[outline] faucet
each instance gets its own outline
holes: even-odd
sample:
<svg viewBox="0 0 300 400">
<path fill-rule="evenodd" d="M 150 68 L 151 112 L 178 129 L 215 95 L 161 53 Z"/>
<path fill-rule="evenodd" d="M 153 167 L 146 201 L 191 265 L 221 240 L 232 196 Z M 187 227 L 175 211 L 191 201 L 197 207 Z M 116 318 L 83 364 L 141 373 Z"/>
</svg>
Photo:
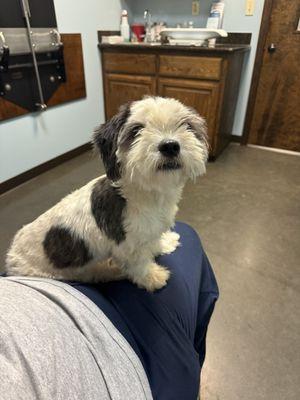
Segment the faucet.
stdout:
<svg viewBox="0 0 300 400">
<path fill-rule="evenodd" d="M 150 43 L 152 41 L 151 28 L 151 14 L 149 10 L 147 8 L 144 12 L 145 28 L 145 42 Z"/>
</svg>

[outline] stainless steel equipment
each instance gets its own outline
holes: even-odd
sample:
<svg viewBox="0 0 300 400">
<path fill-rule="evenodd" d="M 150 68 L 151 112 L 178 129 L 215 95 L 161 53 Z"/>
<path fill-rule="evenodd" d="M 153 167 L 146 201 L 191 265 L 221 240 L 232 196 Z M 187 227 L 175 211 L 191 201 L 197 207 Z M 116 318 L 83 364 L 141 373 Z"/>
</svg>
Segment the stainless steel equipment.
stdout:
<svg viewBox="0 0 300 400">
<path fill-rule="evenodd" d="M 61 83 L 66 81 L 63 53 L 63 45 L 57 27 L 53 0 L 0 0 L 0 94 L 3 98 L 31 111 L 43 110 L 47 108 L 47 102 Z"/>
</svg>

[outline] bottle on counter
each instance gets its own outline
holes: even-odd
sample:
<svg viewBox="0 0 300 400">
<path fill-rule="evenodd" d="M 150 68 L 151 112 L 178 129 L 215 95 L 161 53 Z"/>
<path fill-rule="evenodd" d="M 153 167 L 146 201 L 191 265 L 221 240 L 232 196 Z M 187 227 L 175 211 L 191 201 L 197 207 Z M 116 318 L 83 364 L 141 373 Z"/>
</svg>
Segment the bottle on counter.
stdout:
<svg viewBox="0 0 300 400">
<path fill-rule="evenodd" d="M 120 29 L 121 35 L 123 38 L 125 43 L 130 41 L 130 28 L 128 20 L 128 14 L 127 10 L 123 10 L 121 14 L 121 18 Z"/>
</svg>

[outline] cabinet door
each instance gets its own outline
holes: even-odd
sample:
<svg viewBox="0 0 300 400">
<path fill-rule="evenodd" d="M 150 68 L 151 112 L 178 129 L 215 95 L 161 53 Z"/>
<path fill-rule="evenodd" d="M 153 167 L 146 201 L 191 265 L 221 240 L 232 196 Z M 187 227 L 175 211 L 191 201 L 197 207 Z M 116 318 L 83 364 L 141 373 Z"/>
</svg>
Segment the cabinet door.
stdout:
<svg viewBox="0 0 300 400">
<path fill-rule="evenodd" d="M 105 81 L 105 100 L 106 118 L 108 119 L 115 115 L 121 105 L 129 101 L 139 100 L 145 95 L 155 95 L 155 78 L 150 76 L 129 75 L 123 74 L 106 73 L 104 81 Z"/>
<path fill-rule="evenodd" d="M 220 83 L 209 81 L 178 79 L 160 78 L 158 82 L 158 91 L 160 96 L 173 98 L 177 99 L 186 105 L 193 108 L 202 116 L 206 119 L 208 127 L 208 133 L 210 145 L 214 149 L 216 138 L 216 133 L 219 110 L 219 101 Z"/>
</svg>

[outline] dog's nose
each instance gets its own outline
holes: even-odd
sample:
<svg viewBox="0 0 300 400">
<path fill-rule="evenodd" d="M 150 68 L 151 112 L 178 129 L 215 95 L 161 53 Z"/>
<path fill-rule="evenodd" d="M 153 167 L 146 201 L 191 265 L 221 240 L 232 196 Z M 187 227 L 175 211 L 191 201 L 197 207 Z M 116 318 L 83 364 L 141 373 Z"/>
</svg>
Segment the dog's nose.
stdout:
<svg viewBox="0 0 300 400">
<path fill-rule="evenodd" d="M 158 147 L 159 150 L 164 156 L 169 157 L 175 157 L 178 155 L 180 150 L 180 146 L 178 142 L 173 140 L 168 140 L 160 143 Z"/>
</svg>

